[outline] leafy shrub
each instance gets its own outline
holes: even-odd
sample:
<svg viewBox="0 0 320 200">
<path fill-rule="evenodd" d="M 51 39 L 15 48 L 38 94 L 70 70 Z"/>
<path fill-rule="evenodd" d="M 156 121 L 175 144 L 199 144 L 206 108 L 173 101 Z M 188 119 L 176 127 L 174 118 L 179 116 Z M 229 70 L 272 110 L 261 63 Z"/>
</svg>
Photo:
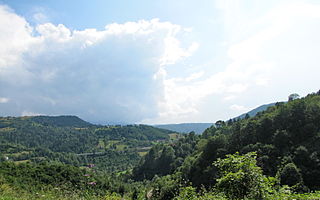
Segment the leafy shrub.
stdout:
<svg viewBox="0 0 320 200">
<path fill-rule="evenodd" d="M 220 171 L 221 177 L 217 181 L 216 187 L 218 191 L 224 193 L 230 199 L 242 199 L 246 198 L 253 199 L 265 199 L 269 192 L 272 192 L 272 186 L 275 178 L 268 178 L 262 174 L 261 168 L 257 166 L 256 161 L 256 156 L 257 156 L 255 152 L 251 152 L 244 155 L 240 155 L 237 153 L 233 155 L 227 155 L 225 159 L 219 159 L 213 163 Z"/>
</svg>

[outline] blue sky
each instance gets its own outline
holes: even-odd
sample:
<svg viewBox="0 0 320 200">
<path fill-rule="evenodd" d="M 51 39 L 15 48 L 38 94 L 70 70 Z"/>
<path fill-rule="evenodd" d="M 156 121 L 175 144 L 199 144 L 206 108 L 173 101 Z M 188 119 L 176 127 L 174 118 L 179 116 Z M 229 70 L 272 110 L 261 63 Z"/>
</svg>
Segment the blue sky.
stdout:
<svg viewBox="0 0 320 200">
<path fill-rule="evenodd" d="M 145 0 L 129 1 L 110 1 L 96 0 L 92 1 L 32 0 L 26 1 L 0 0 L 0 102 L 0 108 L 2 116 L 40 115 L 77 115 L 88 121 L 102 123 L 151 123 L 214 122 L 220 119 L 227 120 L 262 104 L 286 100 L 289 94 L 297 93 L 302 96 L 320 89 L 318 85 L 320 41 L 320 5 L 319 1 L 285 0 L 281 1 L 225 0 L 209 0 L 197 1 L 177 0 L 149 1 Z"/>
<path fill-rule="evenodd" d="M 45 1 L 40 0 L 18 1 L 10 0 L 8 1 L 2 0 L 1 2 L 8 5 L 18 13 L 32 20 L 31 14 L 41 12 L 49 18 L 52 23 L 64 23 L 67 27 L 78 29 L 93 28 L 102 29 L 107 24 L 115 22 L 120 23 L 124 23 L 128 21 L 136 21 L 142 19 L 149 20 L 155 18 L 160 18 L 165 21 L 170 21 L 185 26 L 194 25 L 199 24 L 200 20 L 205 18 L 212 17 L 215 11 L 213 11 L 215 6 L 213 1 L 204 1 L 200 4 L 194 1 L 186 1 L 178 0 L 173 2 L 168 0 L 164 0 L 160 2 L 154 1 L 139 0 L 133 1 L 111 1 L 97 0 L 90 2 L 82 0 L 78 1 L 49 0 Z"/>
</svg>

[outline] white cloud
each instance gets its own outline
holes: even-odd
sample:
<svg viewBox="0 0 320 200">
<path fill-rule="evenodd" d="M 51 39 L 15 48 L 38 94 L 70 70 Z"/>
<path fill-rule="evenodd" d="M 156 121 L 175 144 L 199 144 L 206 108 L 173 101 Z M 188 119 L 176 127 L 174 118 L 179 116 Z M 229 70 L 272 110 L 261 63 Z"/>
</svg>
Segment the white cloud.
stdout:
<svg viewBox="0 0 320 200">
<path fill-rule="evenodd" d="M 213 47 L 213 52 L 219 52 L 220 57 L 216 56 L 213 66 L 202 68 L 200 63 L 206 63 L 208 58 L 197 55 L 199 60 L 192 60 L 192 56 L 201 44 L 184 40 L 180 36 L 192 30 L 167 22 L 162 22 L 158 19 L 121 23 L 108 24 L 104 30 L 89 29 L 81 30 L 71 30 L 62 24 L 58 25 L 47 23 L 31 27 L 26 20 L 5 7 L 0 7 L 0 85 L 0 95 L 10 99 L 6 106 L 0 105 L 4 113 L 20 115 L 24 110 L 47 114 L 75 114 L 93 120 L 105 119 L 111 121 L 119 121 L 160 123 L 190 121 L 203 113 L 211 112 L 209 117 L 227 118 L 244 108 L 237 104 L 241 104 L 253 107 L 260 104 L 279 100 L 280 95 L 286 96 L 294 91 L 304 96 L 307 87 L 310 93 L 319 89 L 317 84 L 319 71 L 320 33 L 320 4 L 290 2 L 273 3 L 262 9 L 250 9 L 238 1 L 217 1 L 223 17 L 223 24 L 213 28 L 226 28 L 222 34 L 224 38 L 222 51 L 220 46 Z M 178 67 L 176 74 L 170 74 L 170 69 Z M 254 3 L 255 8 L 267 3 Z M 234 112 L 227 108 L 232 105 Z"/>
<path fill-rule="evenodd" d="M 0 97 L 0 103 L 5 103 L 9 102 L 10 99 L 4 97 Z"/>
<path fill-rule="evenodd" d="M 38 116 L 43 115 L 43 114 L 31 112 L 29 111 L 23 111 L 21 114 L 21 116 Z"/>
<path fill-rule="evenodd" d="M 268 78 L 261 76 L 263 77 L 258 77 L 254 80 L 256 80 L 256 85 L 261 86 L 268 86 L 270 82 L 270 78 Z"/>
<path fill-rule="evenodd" d="M 223 99 L 226 101 L 230 101 L 235 99 L 237 97 L 234 95 L 228 95 L 230 96 L 225 96 Z"/>
<path fill-rule="evenodd" d="M 44 40 L 52 40 L 55 42 L 67 42 L 72 39 L 71 35 L 71 31 L 62 24 L 59 24 L 56 26 L 50 23 L 44 23 L 46 24 L 42 24 L 38 25 L 36 29 L 39 34 L 41 35 L 40 37 Z"/>
<path fill-rule="evenodd" d="M 248 110 L 247 108 L 241 105 L 234 104 L 230 106 L 230 109 L 237 111 L 243 111 L 241 112 Z"/>
<path fill-rule="evenodd" d="M 291 87 L 296 87 L 295 82 L 302 76 L 308 77 L 313 79 L 319 70 L 314 71 L 310 73 L 318 63 L 317 56 L 313 53 L 319 50 L 320 40 L 315 40 L 320 33 L 319 25 L 320 11 L 320 5 L 316 5 L 305 3 L 287 3 L 276 7 L 272 9 L 261 18 L 252 20 L 251 24 L 261 28 L 252 34 L 246 39 L 232 45 L 229 49 L 229 56 L 234 61 L 230 65 L 233 72 L 240 71 L 247 73 L 244 80 L 251 85 L 266 86 L 281 82 L 285 79 L 288 83 L 292 83 Z M 309 65 L 304 67 L 302 60 Z M 301 73 L 296 73 L 298 71 Z"/>
<path fill-rule="evenodd" d="M 29 44 L 33 42 L 32 32 L 32 28 L 28 24 L 25 19 L 13 13 L 8 7 L 0 5 L 0 28 L 1 26 L 0 37 L 1 44 L 0 47 L 0 69 L 1 71 L 10 66 L 17 64 L 21 55 L 24 51 L 28 50 Z"/>
<path fill-rule="evenodd" d="M 182 59 L 190 56 L 198 49 L 199 45 L 198 43 L 194 42 L 188 49 L 184 49 L 180 47 L 180 41 L 174 37 L 166 37 L 164 40 L 165 46 L 165 50 L 163 55 L 161 59 L 160 60 L 161 65 L 169 65 L 174 64 L 178 61 Z"/>
<path fill-rule="evenodd" d="M 184 80 L 188 81 L 192 81 L 196 80 L 200 78 L 204 75 L 204 71 L 199 71 L 201 72 L 197 72 L 192 74 Z"/>
<path fill-rule="evenodd" d="M 102 122 L 135 122 L 157 116 L 159 112 L 158 103 L 163 100 L 164 86 L 164 81 L 167 65 L 176 63 L 184 58 L 189 57 L 197 47 L 196 43 L 186 44 L 178 38 L 178 34 L 185 31 L 180 26 L 167 22 L 162 22 L 158 19 L 107 25 L 104 30 L 99 31 L 95 29 L 71 30 L 62 24 L 55 25 L 50 23 L 41 24 L 33 27 L 22 17 L 17 15 L 7 7 L 0 6 L 0 39 L 1 43 L 0 52 L 0 95 L 12 99 L 5 104 L 0 106 L 3 115 L 35 115 L 39 113 L 52 115 L 67 114 L 74 114 L 91 121 Z"/>
<path fill-rule="evenodd" d="M 189 121 L 194 116 L 198 116 L 201 112 L 205 113 L 210 109 L 218 110 L 214 114 L 217 119 L 232 117 L 240 111 L 246 111 L 245 107 L 234 104 L 230 107 L 234 112 L 223 111 L 210 101 L 221 98 L 222 103 L 232 103 L 236 101 L 245 102 L 251 107 L 274 101 L 281 101 L 280 97 L 285 97 L 294 91 L 305 94 L 309 92 L 317 91 L 319 86 L 313 83 L 318 82 L 318 74 L 320 74 L 319 62 L 320 42 L 319 38 L 320 32 L 320 4 L 314 4 L 287 2 L 268 9 L 257 17 L 248 17 L 253 11 L 244 9 L 240 4 L 229 1 L 219 1 L 219 7 L 224 9 L 225 24 L 228 36 L 225 43 L 228 48 L 227 55 L 229 59 L 229 64 L 220 67 L 220 72 L 205 71 L 200 79 L 177 77 L 165 80 L 165 100 L 162 104 L 162 110 L 161 117 L 156 120 L 161 123 Z"/>
</svg>

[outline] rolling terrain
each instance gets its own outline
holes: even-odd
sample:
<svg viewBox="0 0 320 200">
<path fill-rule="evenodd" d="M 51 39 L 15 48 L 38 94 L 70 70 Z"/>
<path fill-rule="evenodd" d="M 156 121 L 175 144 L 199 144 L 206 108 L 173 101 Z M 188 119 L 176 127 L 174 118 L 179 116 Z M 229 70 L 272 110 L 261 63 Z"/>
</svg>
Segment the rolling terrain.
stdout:
<svg viewBox="0 0 320 200">
<path fill-rule="evenodd" d="M 295 99 L 285 103 L 263 106 L 263 110 L 252 116 L 226 121 L 220 121 L 206 129 L 201 135 L 193 132 L 186 134 L 178 134 L 171 131 L 144 125 L 110 126 L 100 126 L 89 124 L 76 117 L 71 116 L 53 117 L 44 116 L 36 117 L 0 117 L 0 199 L 136 199 L 175 200 L 200 199 L 204 200 L 215 199 L 320 199 L 320 160 L 320 91 L 299 99 Z"/>
<path fill-rule="evenodd" d="M 56 161 L 77 166 L 85 165 L 89 163 L 96 164 L 98 168 L 109 171 L 120 170 L 125 170 L 136 164 L 140 158 L 153 144 L 170 140 L 170 135 L 172 131 L 151 127 L 146 125 L 106 126 L 99 126 L 88 123 L 75 116 L 37 116 L 33 117 L 0 117 L 0 152 L 3 158 L 16 162 L 24 162 L 31 161 L 35 162 L 50 161 Z"/>
</svg>

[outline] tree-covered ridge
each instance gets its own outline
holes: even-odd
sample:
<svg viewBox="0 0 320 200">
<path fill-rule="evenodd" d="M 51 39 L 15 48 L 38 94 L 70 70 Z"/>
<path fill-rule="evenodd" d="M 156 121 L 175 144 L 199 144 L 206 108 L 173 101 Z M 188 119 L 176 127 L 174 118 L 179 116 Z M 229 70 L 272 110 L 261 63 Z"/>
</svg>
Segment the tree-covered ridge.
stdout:
<svg viewBox="0 0 320 200">
<path fill-rule="evenodd" d="M 99 140 L 111 140 L 130 139 L 140 141 L 148 141 L 165 140 L 169 139 L 169 135 L 170 131 L 164 129 L 160 129 L 145 125 L 132 125 L 122 126 L 118 125 L 114 126 L 93 126 L 91 125 L 87 127 L 59 126 L 57 124 L 51 125 L 42 121 L 38 122 L 38 118 L 30 117 L 0 117 L 0 135 L 1 141 L 10 143 L 23 145 L 27 147 L 43 147 L 58 152 L 72 152 L 77 153 L 90 152 L 96 150 L 103 145 L 99 145 Z"/>
<path fill-rule="evenodd" d="M 32 121 L 43 125 L 51 126 L 64 127 L 79 127 L 77 128 L 83 127 L 87 127 L 92 126 L 92 124 L 83 120 L 76 116 L 34 116 L 29 118 L 31 122 Z"/>
<path fill-rule="evenodd" d="M 254 117 L 247 117 L 243 119 L 225 121 L 219 121 L 213 126 L 207 129 L 197 140 L 195 147 L 190 155 L 183 159 L 183 164 L 172 171 L 175 171 L 168 176 L 158 179 L 168 183 L 172 182 L 179 185 L 181 180 L 189 182 L 194 186 L 198 188 L 210 188 L 216 184 L 219 177 L 219 169 L 213 163 L 219 159 L 224 158 L 227 154 L 257 152 L 257 163 L 261 168 L 264 175 L 278 178 L 280 184 L 290 186 L 294 192 L 303 192 L 320 189 L 320 171 L 319 173 L 320 161 L 320 92 L 309 95 L 303 98 L 292 100 L 286 103 L 278 103 L 259 113 Z M 144 159 L 144 162 L 137 167 L 135 171 L 143 170 L 147 166 L 152 166 L 153 160 L 156 160 L 158 166 L 165 166 L 169 159 L 162 163 L 159 159 L 155 159 L 149 154 L 161 156 L 164 148 L 160 148 L 154 147 Z M 166 194 L 172 194 L 177 188 L 172 186 L 171 188 L 164 185 L 157 188 Z M 143 175 L 151 179 L 163 174 L 159 169 L 155 174 L 155 170 Z M 172 148 L 171 156 L 176 154 L 176 150 Z M 149 171 L 154 168 L 148 167 Z"/>
</svg>

